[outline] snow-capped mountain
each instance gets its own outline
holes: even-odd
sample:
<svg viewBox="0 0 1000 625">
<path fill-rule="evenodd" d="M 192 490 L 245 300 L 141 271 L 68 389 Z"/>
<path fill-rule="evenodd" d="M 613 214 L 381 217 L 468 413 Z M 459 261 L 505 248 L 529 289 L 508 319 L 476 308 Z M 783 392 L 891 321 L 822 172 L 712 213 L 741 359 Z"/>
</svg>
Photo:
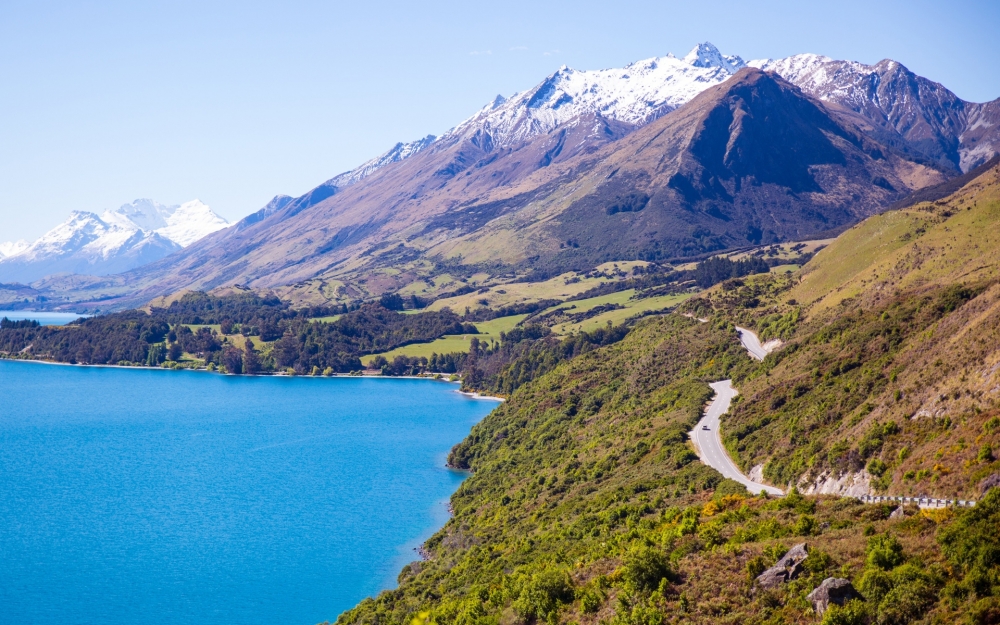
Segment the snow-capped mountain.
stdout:
<svg viewBox="0 0 1000 625">
<path fill-rule="evenodd" d="M 802 54 L 780 59 L 761 59 L 745 62 L 740 56 L 723 54 L 712 43 L 700 43 L 681 59 L 670 54 L 631 63 L 623 68 L 581 71 L 564 66 L 532 89 L 506 97 L 500 95 L 478 112 L 436 139 L 432 136 L 410 143 L 399 143 L 388 152 L 325 183 L 340 188 L 353 184 L 387 165 L 403 160 L 433 146 L 467 139 L 486 151 L 511 147 L 565 125 L 579 123 L 582 118 L 595 117 L 616 122 L 627 129 L 639 127 L 683 105 L 707 88 L 725 81 L 746 65 L 775 72 L 810 95 L 853 111 L 885 131 L 877 138 L 909 152 L 918 152 L 955 170 L 968 171 L 1000 152 L 1000 99 L 983 104 L 964 102 L 941 85 L 915 75 L 896 61 L 886 60 L 871 66 L 851 61 L 840 61 L 814 54 Z"/>
<path fill-rule="evenodd" d="M 751 60 L 748 65 L 775 72 L 813 96 L 846 109 L 874 124 L 878 139 L 909 152 L 917 152 L 955 170 L 968 171 L 988 161 L 1000 149 L 1000 100 L 984 103 L 973 103 L 962 100 L 942 85 L 917 75 L 898 62 L 887 59 L 872 65 L 851 61 L 844 61 L 814 54 L 801 54 L 781 59 Z"/>
<path fill-rule="evenodd" d="M 229 226 L 228 222 L 216 214 L 206 205 L 197 199 L 174 206 L 167 206 L 148 199 L 138 199 L 130 204 L 126 204 L 113 211 L 106 211 L 101 216 L 106 222 L 116 224 L 126 228 L 133 227 L 149 232 L 154 232 L 179 245 L 183 248 L 208 234 Z"/>
<path fill-rule="evenodd" d="M 389 164 L 397 162 L 407 158 L 429 146 L 438 138 L 433 135 L 429 135 L 421 139 L 412 142 L 398 143 L 385 153 L 368 161 L 356 168 L 338 175 L 329 180 L 326 184 L 338 187 L 343 187 L 354 183 L 366 177 L 375 171 Z"/>
<path fill-rule="evenodd" d="M 31 244 L 27 241 L 22 239 L 17 241 L 0 243 L 0 259 L 17 254 L 27 249 Z"/>
<path fill-rule="evenodd" d="M 28 282 L 56 273 L 71 273 L 105 275 L 126 271 L 161 258 L 209 234 L 227 226 L 227 222 L 198 199 L 170 207 L 148 199 L 140 199 L 115 209 L 106 211 L 99 216 L 91 212 L 73 211 L 68 219 L 29 244 L 23 241 L 0 244 L 0 281 Z"/>
<path fill-rule="evenodd" d="M 723 55 L 711 42 L 696 45 L 685 57 L 679 59 L 672 54 L 636 62 L 619 69 L 581 71 L 564 66 L 533 89 L 506 97 L 499 95 L 474 115 L 439 137 L 430 135 L 412 142 L 398 143 L 385 153 L 323 183 L 339 189 L 358 182 L 384 167 L 408 158 L 436 144 L 466 139 L 471 139 L 489 149 L 509 147 L 535 136 L 549 132 L 561 125 L 585 115 L 596 116 L 633 127 L 646 123 L 680 106 L 708 87 L 725 81 L 746 64 L 739 56 Z M 255 213 L 254 222 L 262 218 Z"/>
<path fill-rule="evenodd" d="M 671 55 L 638 61 L 620 69 L 581 71 L 564 66 L 533 89 L 507 98 L 499 96 L 489 105 L 447 133 L 441 138 L 485 136 L 494 148 L 510 147 L 533 136 L 549 132 L 558 126 L 583 115 L 595 115 L 634 126 L 640 126 L 682 105 L 707 88 L 727 80 L 746 63 L 737 56 L 724 56 L 710 43 L 698 45 L 681 60 Z"/>
</svg>

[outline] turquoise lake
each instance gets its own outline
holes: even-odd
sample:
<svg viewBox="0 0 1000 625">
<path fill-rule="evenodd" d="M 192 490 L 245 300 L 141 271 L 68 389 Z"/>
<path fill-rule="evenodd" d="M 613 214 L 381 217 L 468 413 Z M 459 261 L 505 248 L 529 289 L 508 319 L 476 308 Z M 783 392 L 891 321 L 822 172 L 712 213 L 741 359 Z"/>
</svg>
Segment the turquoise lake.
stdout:
<svg viewBox="0 0 1000 625">
<path fill-rule="evenodd" d="M 447 501 L 465 475 L 444 468 L 447 452 L 497 403 L 464 397 L 454 384 L 421 380 L 223 376 L 209 373 L 62 366 L 0 360 L 0 623 L 85 625 L 151 622 L 170 624 L 312 624 L 333 619 L 365 597 L 392 586 L 402 565 L 418 558 L 414 549 L 448 520 Z"/>
</svg>

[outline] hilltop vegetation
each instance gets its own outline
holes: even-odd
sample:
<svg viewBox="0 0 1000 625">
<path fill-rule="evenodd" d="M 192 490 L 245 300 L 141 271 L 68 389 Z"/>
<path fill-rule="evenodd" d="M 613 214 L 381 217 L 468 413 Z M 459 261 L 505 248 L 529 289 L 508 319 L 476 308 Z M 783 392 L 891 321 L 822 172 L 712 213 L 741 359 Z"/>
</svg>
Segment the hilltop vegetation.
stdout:
<svg viewBox="0 0 1000 625">
<path fill-rule="evenodd" d="M 1000 522 L 1000 490 L 971 512 L 924 514 L 909 509 L 905 518 L 889 520 L 890 506 L 867 506 L 853 499 L 790 497 L 774 500 L 754 496 L 698 462 L 686 439 L 710 393 L 706 382 L 732 374 L 747 374 L 757 368 L 734 339 L 732 326 L 721 322 L 702 324 L 676 315 L 642 322 L 618 343 L 581 354 L 522 386 L 451 452 L 450 463 L 474 471 L 452 499 L 455 517 L 425 545 L 429 558 L 403 568 L 399 588 L 365 601 L 339 618 L 341 625 L 409 623 L 414 618 L 443 625 L 557 623 L 651 625 L 666 623 L 810 623 L 816 620 L 805 596 L 828 576 L 848 577 L 865 593 L 866 601 L 831 611 L 828 623 L 907 623 L 930 614 L 945 623 L 959 615 L 992 613 L 998 568 L 991 525 Z M 754 589 L 753 579 L 796 542 L 806 542 L 810 551 L 803 573 L 796 580 L 769 590 Z"/>
<path fill-rule="evenodd" d="M 860 598 L 826 611 L 821 621 L 832 624 L 1000 623 L 1000 489 L 981 490 L 1000 483 L 995 452 L 1000 434 L 993 377 L 1000 359 L 995 311 L 1000 310 L 1000 273 L 990 240 L 1000 213 L 995 170 L 948 200 L 874 218 L 847 233 L 793 276 L 767 274 L 731 278 L 684 305 L 688 315 L 710 318 L 707 324 L 675 314 L 641 321 L 621 338 L 549 361 L 531 349 L 516 352 L 494 379 L 517 379 L 513 372 L 528 371 L 520 385 L 507 387 L 509 398 L 452 451 L 450 463 L 473 472 L 452 499 L 455 517 L 425 545 L 429 559 L 405 567 L 398 588 L 364 601 L 337 621 L 343 625 L 411 623 L 461 625 L 732 623 L 809 623 L 819 621 L 805 595 L 830 576 L 848 579 Z M 832 496 L 804 496 L 797 490 L 777 501 L 754 496 L 698 462 L 686 438 L 710 393 L 707 382 L 730 377 L 741 393 L 722 428 L 730 452 L 746 470 L 760 463 L 771 482 L 813 487 L 817 478 L 850 474 L 877 491 L 980 499 L 974 509 L 893 512 L 893 507 Z M 752 580 L 799 541 L 810 551 L 800 576 L 771 588 L 761 588 Z M 736 339 L 734 322 L 756 328 L 764 339 L 783 338 L 785 345 L 760 363 L 748 358 Z"/>
<path fill-rule="evenodd" d="M 1000 212 L 1000 181 L 995 168 L 950 198 L 875 217 L 850 230 L 820 254 L 793 280 L 768 277 L 722 288 L 692 305 L 700 314 L 736 318 L 759 329 L 764 337 L 791 339 L 787 345 L 767 359 L 761 369 L 736 380 L 742 394 L 729 421 L 725 442 L 745 469 L 762 464 L 764 476 L 777 484 L 851 473 L 880 493 L 970 498 L 979 496 L 979 481 L 1000 470 L 995 458 L 1000 450 L 1000 398 L 994 376 L 1000 362 L 1000 261 L 995 253 Z"/>
</svg>

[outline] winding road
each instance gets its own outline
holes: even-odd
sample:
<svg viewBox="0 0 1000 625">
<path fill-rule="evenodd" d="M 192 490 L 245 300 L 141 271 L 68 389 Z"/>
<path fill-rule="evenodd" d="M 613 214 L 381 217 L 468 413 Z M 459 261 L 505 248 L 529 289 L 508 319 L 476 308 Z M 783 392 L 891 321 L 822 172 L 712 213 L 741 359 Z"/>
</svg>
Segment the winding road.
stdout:
<svg viewBox="0 0 1000 625">
<path fill-rule="evenodd" d="M 741 483 L 751 492 L 755 494 L 765 491 L 770 495 L 784 496 L 784 492 L 779 488 L 756 482 L 744 475 L 731 459 L 722 443 L 720 429 L 720 418 L 729 411 L 732 400 L 738 393 L 732 385 L 731 380 L 723 380 L 709 384 L 716 393 L 706 408 L 704 414 L 690 434 L 700 460 L 706 465 L 717 470 L 725 477 Z M 753 359 L 762 360 L 768 353 L 755 333 L 747 329 L 736 327 L 741 342 Z"/>
<path fill-rule="evenodd" d="M 748 329 L 736 326 L 737 333 L 741 342 L 752 358 L 761 361 L 767 356 L 768 352 L 762 344 L 756 334 L 752 331 Z"/>
</svg>

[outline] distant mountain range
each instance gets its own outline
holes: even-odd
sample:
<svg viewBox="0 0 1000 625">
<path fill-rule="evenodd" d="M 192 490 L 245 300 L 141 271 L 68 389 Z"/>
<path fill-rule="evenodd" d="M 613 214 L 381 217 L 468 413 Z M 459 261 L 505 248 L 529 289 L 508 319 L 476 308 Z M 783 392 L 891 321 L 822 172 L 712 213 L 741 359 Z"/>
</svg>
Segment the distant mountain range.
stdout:
<svg viewBox="0 0 1000 625">
<path fill-rule="evenodd" d="M 617 259 L 675 260 L 759 244 L 828 235 L 883 209 L 917 189 L 942 182 L 987 161 L 1000 150 L 1000 99 L 982 104 L 964 102 L 944 87 L 887 60 L 871 66 L 809 54 L 745 62 L 704 42 L 681 59 L 671 55 L 639 61 L 617 70 L 579 71 L 563 67 L 529 91 L 498 98 L 447 133 L 397 145 L 383 155 L 327 181 L 300 197 L 278 196 L 258 212 L 175 253 L 103 282 L 93 281 L 73 298 L 115 293 L 133 303 L 186 288 L 208 289 L 235 284 L 278 289 L 293 300 L 316 302 L 364 297 L 401 289 L 441 274 L 547 274 Z"/>
<path fill-rule="evenodd" d="M 73 211 L 69 218 L 32 243 L 21 241 L 0 244 L 0 282 L 31 282 L 52 274 L 67 273 L 101 276 L 124 272 L 164 257 L 194 242 L 210 233 L 226 227 L 228 222 L 214 213 L 208 206 L 197 200 L 174 206 L 167 206 L 148 199 L 140 199 L 113 210 L 106 211 L 99 216 L 91 212 Z"/>
</svg>

